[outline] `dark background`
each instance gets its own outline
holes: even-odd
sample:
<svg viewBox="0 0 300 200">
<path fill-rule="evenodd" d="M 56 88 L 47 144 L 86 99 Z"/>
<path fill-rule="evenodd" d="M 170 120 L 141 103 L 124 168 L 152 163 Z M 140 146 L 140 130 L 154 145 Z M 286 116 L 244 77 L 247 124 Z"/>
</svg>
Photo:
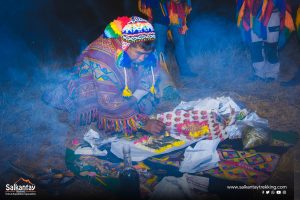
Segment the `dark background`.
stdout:
<svg viewBox="0 0 300 200">
<path fill-rule="evenodd" d="M 0 16 L 1 21 L 0 26 L 0 51 L 1 59 L 0 64 L 2 71 L 0 78 L 1 82 L 6 82 L 10 80 L 16 81 L 29 78 L 37 68 L 47 63 L 56 61 L 61 63 L 60 67 L 64 67 L 69 66 L 86 46 L 100 35 L 107 24 L 118 16 L 127 15 L 141 15 L 137 10 L 137 1 L 133 0 L 63 0 L 9 0 L 5 1 L 1 1 Z M 188 20 L 190 20 L 204 13 L 213 13 L 218 16 L 226 18 L 233 22 L 235 21 L 235 0 L 192 0 L 193 10 Z M 292 0 L 292 8 L 295 9 L 300 0 Z"/>
</svg>

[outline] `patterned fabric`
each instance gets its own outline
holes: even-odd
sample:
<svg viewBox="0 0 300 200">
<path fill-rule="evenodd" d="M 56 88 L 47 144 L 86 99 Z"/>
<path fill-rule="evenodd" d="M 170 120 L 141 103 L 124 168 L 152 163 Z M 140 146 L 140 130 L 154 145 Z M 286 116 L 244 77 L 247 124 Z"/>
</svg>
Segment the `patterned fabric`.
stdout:
<svg viewBox="0 0 300 200">
<path fill-rule="evenodd" d="M 153 21 L 153 10 L 156 9 L 160 9 L 163 15 L 161 16 L 168 16 L 169 18 L 170 24 L 177 25 L 181 26 L 179 30 L 181 34 L 185 34 L 188 28 L 187 27 L 187 23 L 186 19 L 187 17 L 190 13 L 192 9 L 191 6 L 191 1 L 189 0 L 185 0 L 178 4 L 170 0 L 165 1 L 161 0 L 139 0 L 138 3 L 139 10 L 148 17 L 150 21 Z"/>
<path fill-rule="evenodd" d="M 183 110 L 177 110 L 175 111 L 167 112 L 157 115 L 157 119 L 163 122 L 166 126 L 166 130 L 173 134 L 186 135 L 191 135 L 199 133 L 200 134 L 206 135 L 209 139 L 213 139 L 220 138 L 222 141 L 228 138 L 228 134 L 225 131 L 225 126 L 218 121 L 218 116 L 214 113 L 210 113 L 206 111 L 196 110 L 191 110 L 187 111 Z M 196 131 L 187 130 L 182 129 L 192 123 L 198 123 L 199 125 Z M 193 129 L 192 127 L 188 129 Z"/>
<path fill-rule="evenodd" d="M 280 30 L 281 32 L 279 42 L 281 47 L 285 42 L 290 33 L 295 30 L 292 17 L 291 16 L 291 10 L 289 6 L 285 0 L 237 0 L 237 9 L 236 7 L 237 15 L 237 24 L 240 28 L 242 32 L 243 38 L 246 42 L 251 42 L 250 30 L 253 30 L 261 39 L 266 39 L 267 35 L 267 25 L 273 12 L 278 10 L 280 13 Z"/>
<path fill-rule="evenodd" d="M 218 152 L 221 160 L 219 164 L 218 168 L 214 168 L 206 171 L 204 173 L 211 175 L 215 177 L 220 178 L 236 181 L 242 182 L 246 184 L 252 185 L 254 184 L 258 185 L 264 182 L 269 178 L 270 178 L 271 174 L 275 169 L 280 157 L 276 154 L 268 153 L 260 153 L 253 151 L 238 151 L 231 149 L 219 149 Z"/>
</svg>

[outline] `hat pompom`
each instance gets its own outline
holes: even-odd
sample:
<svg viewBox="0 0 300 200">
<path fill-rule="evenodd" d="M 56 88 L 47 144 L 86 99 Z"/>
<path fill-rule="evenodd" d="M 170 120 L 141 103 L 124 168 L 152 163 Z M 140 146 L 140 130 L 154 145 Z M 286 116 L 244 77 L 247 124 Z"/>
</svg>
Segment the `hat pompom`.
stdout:
<svg viewBox="0 0 300 200">
<path fill-rule="evenodd" d="M 123 17 L 119 17 L 118 16 L 117 21 L 119 21 L 121 25 L 121 29 L 123 29 L 126 24 L 127 26 L 128 22 L 132 19 L 130 17 L 124 16 Z"/>
<path fill-rule="evenodd" d="M 119 17 L 115 20 L 109 23 L 106 27 L 104 31 L 104 37 L 109 38 L 117 38 L 121 36 L 122 34 L 122 30 L 125 25 L 129 22 L 131 18 L 125 16 L 123 17 Z"/>
</svg>

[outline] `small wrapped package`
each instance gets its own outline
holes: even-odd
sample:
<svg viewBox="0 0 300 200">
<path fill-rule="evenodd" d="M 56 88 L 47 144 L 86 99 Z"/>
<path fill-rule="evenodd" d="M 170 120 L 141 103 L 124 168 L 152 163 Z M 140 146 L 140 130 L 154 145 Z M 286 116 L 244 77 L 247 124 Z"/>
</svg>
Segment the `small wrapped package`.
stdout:
<svg viewBox="0 0 300 200">
<path fill-rule="evenodd" d="M 271 134 L 269 130 L 266 128 L 261 127 L 245 126 L 242 132 L 242 136 L 243 148 L 246 149 L 254 148 L 265 144 L 270 144 L 272 140 Z"/>
</svg>

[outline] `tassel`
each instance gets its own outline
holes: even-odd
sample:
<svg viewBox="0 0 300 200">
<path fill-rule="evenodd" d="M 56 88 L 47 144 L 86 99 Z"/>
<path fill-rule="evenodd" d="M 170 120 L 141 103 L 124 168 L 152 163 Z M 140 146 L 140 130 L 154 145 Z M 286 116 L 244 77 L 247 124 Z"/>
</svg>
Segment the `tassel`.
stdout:
<svg viewBox="0 0 300 200">
<path fill-rule="evenodd" d="M 136 125 L 135 121 L 136 123 L 135 119 L 131 118 L 129 120 L 130 128 L 131 126 L 132 130 L 137 130 Z"/>
<path fill-rule="evenodd" d="M 123 67 L 124 71 L 125 81 L 125 87 L 122 93 L 123 97 L 131 97 L 132 95 L 132 91 L 128 88 L 127 81 L 127 74 L 126 69 L 127 68 Z"/>
<path fill-rule="evenodd" d="M 150 91 L 153 95 L 154 94 L 156 93 L 154 85 L 155 83 L 155 78 L 153 68 L 151 65 L 152 80 L 152 86 L 150 87 Z"/>
<path fill-rule="evenodd" d="M 132 95 L 132 91 L 127 87 L 129 86 L 125 86 L 125 87 L 122 93 L 123 97 L 131 97 Z"/>
<path fill-rule="evenodd" d="M 120 127 L 118 121 L 116 119 L 115 129 L 118 133 L 120 131 Z"/>
<path fill-rule="evenodd" d="M 150 92 L 153 94 L 155 94 L 155 88 L 153 84 L 150 89 Z"/>
</svg>

